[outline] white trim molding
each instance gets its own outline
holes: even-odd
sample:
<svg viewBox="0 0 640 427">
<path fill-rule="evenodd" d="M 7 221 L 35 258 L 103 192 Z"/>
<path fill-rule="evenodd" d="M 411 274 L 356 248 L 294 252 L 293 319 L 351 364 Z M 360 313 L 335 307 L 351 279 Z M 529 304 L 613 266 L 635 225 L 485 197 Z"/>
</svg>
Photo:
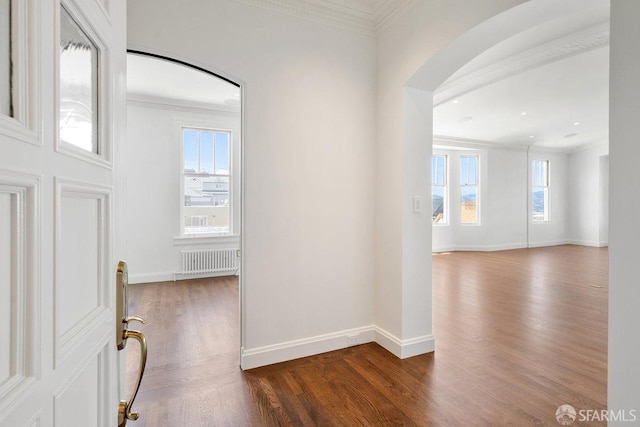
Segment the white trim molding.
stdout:
<svg viewBox="0 0 640 427">
<path fill-rule="evenodd" d="M 418 2 L 415 0 L 282 0 L 236 0 L 242 3 L 273 10 L 277 12 L 340 28 L 357 33 L 372 36 L 389 25 L 396 17 Z"/>
<path fill-rule="evenodd" d="M 562 37 L 552 42 L 537 46 L 484 67 L 446 81 L 439 87 L 434 95 L 434 107 L 450 101 L 465 94 L 504 79 L 541 66 L 573 56 L 609 45 L 609 24 L 606 22 Z"/>
<path fill-rule="evenodd" d="M 241 349 L 241 368 L 245 370 L 296 359 L 315 355 L 348 347 L 348 339 L 357 333 L 357 339 L 358 345 L 375 341 L 375 326 L 372 325 L 363 327 L 340 331 L 312 337 L 300 339 L 252 349 Z"/>
<path fill-rule="evenodd" d="M 350 347 L 349 339 L 354 339 L 354 334 L 358 345 L 374 342 L 401 359 L 407 358 L 422 354 L 433 352 L 435 348 L 435 340 L 432 334 L 403 340 L 396 337 L 378 326 L 371 325 L 302 339 L 294 340 L 277 344 L 251 349 L 241 349 L 241 368 L 245 370 L 333 351 Z"/>
<path fill-rule="evenodd" d="M 141 273 L 129 273 L 129 285 L 161 282 L 167 282 L 183 280 L 205 278 L 229 276 L 239 275 L 233 272 L 212 272 L 197 274 L 184 274 L 170 271 L 172 272 Z"/>
<path fill-rule="evenodd" d="M 406 339 L 400 339 L 387 331 L 374 325 L 375 335 L 375 342 L 399 358 L 403 359 L 435 351 L 435 339 L 433 335 L 427 335 Z"/>
</svg>

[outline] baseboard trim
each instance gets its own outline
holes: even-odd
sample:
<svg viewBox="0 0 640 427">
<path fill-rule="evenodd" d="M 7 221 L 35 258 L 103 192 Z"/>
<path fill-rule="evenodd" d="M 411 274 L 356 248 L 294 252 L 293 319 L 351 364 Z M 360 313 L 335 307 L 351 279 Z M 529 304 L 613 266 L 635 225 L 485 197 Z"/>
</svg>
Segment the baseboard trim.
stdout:
<svg viewBox="0 0 640 427">
<path fill-rule="evenodd" d="M 156 273 L 141 273 L 135 274 L 129 273 L 129 284 L 139 284 L 157 282 L 162 282 L 193 279 L 237 275 L 236 272 L 206 273 L 196 274 L 185 274 L 173 272 L 160 272 Z"/>
<path fill-rule="evenodd" d="M 607 242 L 602 243 L 604 242 L 596 241 L 580 240 L 574 239 L 569 239 L 566 243 L 573 245 L 585 246 L 594 247 L 598 247 L 607 246 Z"/>
<path fill-rule="evenodd" d="M 345 348 L 349 346 L 348 341 L 348 336 L 358 335 L 358 344 L 363 344 L 375 341 L 374 325 L 350 329 L 312 337 L 251 349 L 241 349 L 241 368 L 245 370 L 305 357 Z"/>
<path fill-rule="evenodd" d="M 547 247 L 554 246 L 558 246 L 563 245 L 572 244 L 570 240 L 558 240 L 554 241 L 548 241 L 534 242 L 530 242 L 528 247 L 531 248 Z"/>
<path fill-rule="evenodd" d="M 463 251 L 475 251 L 488 252 L 519 249 L 544 247 L 564 245 L 574 245 L 596 247 L 608 247 L 608 241 L 592 241 L 572 239 L 567 239 L 565 240 L 535 242 L 530 242 L 528 246 L 526 243 L 519 243 L 495 245 L 462 246 L 438 247 L 433 248 L 432 252 L 437 253 Z"/>
<path fill-rule="evenodd" d="M 509 243 L 511 244 L 487 245 L 481 245 L 469 246 L 465 245 L 459 246 L 441 247 L 437 247 L 433 248 L 432 252 L 437 253 L 445 252 L 466 251 L 473 251 L 488 252 L 505 250 L 522 249 L 527 247 L 527 243 Z"/>
<path fill-rule="evenodd" d="M 251 349 L 241 349 L 241 369 L 246 370 L 337 350 L 349 347 L 348 337 L 358 334 L 358 345 L 375 342 L 399 358 L 403 359 L 435 351 L 435 338 L 431 335 L 426 335 L 414 338 L 402 340 L 398 338 L 381 328 L 372 325 L 363 327 L 340 331 L 333 333 Z"/>
<path fill-rule="evenodd" d="M 403 359 L 435 351 L 435 338 L 431 335 L 426 335 L 414 338 L 402 340 L 381 328 L 374 326 L 375 332 L 375 342 L 399 358 Z"/>
</svg>

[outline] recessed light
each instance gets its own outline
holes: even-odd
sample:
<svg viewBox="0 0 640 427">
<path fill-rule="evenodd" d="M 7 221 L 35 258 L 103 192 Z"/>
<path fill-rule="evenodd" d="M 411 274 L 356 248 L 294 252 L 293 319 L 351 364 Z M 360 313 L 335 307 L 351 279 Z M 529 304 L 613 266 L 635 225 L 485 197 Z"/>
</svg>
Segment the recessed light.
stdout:
<svg viewBox="0 0 640 427">
<path fill-rule="evenodd" d="M 459 101 L 460 100 L 456 99 L 451 102 L 455 104 L 459 103 Z"/>
<path fill-rule="evenodd" d="M 528 113 L 524 111 L 520 113 L 522 117 L 523 116 L 528 115 L 526 114 Z"/>
<path fill-rule="evenodd" d="M 574 122 L 573 125 L 576 126 L 580 125 L 580 122 Z"/>
<path fill-rule="evenodd" d="M 534 135 L 529 135 L 529 138 L 534 138 Z"/>
<path fill-rule="evenodd" d="M 578 133 L 571 133 L 563 136 L 565 137 L 563 138 L 569 138 L 574 137 L 578 135 Z"/>
</svg>

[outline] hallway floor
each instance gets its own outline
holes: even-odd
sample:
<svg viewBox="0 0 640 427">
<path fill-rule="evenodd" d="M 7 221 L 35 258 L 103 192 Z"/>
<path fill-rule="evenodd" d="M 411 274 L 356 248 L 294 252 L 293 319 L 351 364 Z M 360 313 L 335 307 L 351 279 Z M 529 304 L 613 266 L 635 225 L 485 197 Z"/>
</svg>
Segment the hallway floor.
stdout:
<svg viewBox="0 0 640 427">
<path fill-rule="evenodd" d="M 559 426 L 555 416 L 558 406 L 568 403 L 578 409 L 606 409 L 608 249 L 571 246 L 493 252 L 464 252 L 433 255 L 433 283 L 435 353 L 400 360 L 373 343 L 243 372 L 239 368 L 239 321 L 237 277 L 135 285 L 130 288 L 130 314 L 143 316 L 148 323 L 142 326 L 149 343 L 148 366 L 134 410 L 141 413 L 135 427 L 323 425 L 328 426 L 428 425 L 445 426 L 516 425 Z M 130 383 L 137 373 L 137 346 L 131 342 L 127 363 Z M 571 425 L 599 426 L 607 422 L 576 422 Z"/>
</svg>

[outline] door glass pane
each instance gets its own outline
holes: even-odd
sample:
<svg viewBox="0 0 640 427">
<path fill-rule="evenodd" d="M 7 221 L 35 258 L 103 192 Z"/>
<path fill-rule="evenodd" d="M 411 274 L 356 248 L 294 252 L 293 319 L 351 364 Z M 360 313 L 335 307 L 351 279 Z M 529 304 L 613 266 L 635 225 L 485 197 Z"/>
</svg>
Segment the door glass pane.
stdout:
<svg viewBox="0 0 640 427">
<path fill-rule="evenodd" d="M 98 50 L 95 45 L 71 17 L 64 8 L 61 7 L 60 26 L 60 138 L 62 142 L 67 143 L 94 153 L 98 153 L 97 127 L 98 93 Z"/>
<path fill-rule="evenodd" d="M 0 0 L 0 114 L 10 116 L 12 116 L 11 71 L 11 0 Z"/>
</svg>

